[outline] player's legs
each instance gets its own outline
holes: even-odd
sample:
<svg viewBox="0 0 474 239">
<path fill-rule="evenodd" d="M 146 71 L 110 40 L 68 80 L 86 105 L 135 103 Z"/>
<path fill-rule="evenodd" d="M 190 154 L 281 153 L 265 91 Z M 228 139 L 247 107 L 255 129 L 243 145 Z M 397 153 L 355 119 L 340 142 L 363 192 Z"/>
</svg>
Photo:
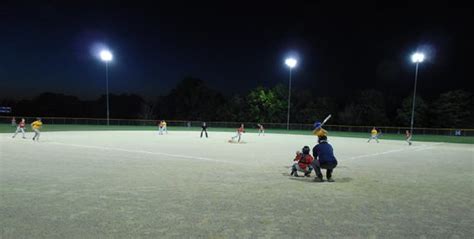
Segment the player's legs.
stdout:
<svg viewBox="0 0 474 239">
<path fill-rule="evenodd" d="M 305 169 L 302 169 L 299 165 L 298 163 L 294 163 L 292 167 L 292 173 L 291 171 L 290 175 L 298 177 L 298 176 L 297 172 L 300 171 L 298 172 L 303 172 L 306 177 L 309 177 L 310 173 L 311 173 L 313 168 L 310 166 Z"/>
<path fill-rule="evenodd" d="M 376 136 L 374 137 L 377 143 L 379 143 L 378 136 Z"/>
<path fill-rule="evenodd" d="M 314 160 L 312 163 L 312 165 L 315 171 L 316 175 L 315 181 L 320 181 L 322 182 L 323 175 L 322 174 L 319 160 Z"/>
<path fill-rule="evenodd" d="M 296 163 L 295 166 L 296 170 L 300 172 L 305 172 L 305 170 L 300 167 L 298 163 Z"/>
<path fill-rule="evenodd" d="M 25 136 L 25 132 L 24 128 L 20 128 L 20 129 L 22 133 L 22 138 L 25 139 L 26 137 Z"/>
<path fill-rule="evenodd" d="M 203 129 L 202 130 L 200 135 L 201 139 L 203 137 L 203 133 L 205 133 L 207 139 L 208 137 L 208 135 L 207 130 Z"/>
<path fill-rule="evenodd" d="M 12 135 L 12 139 L 13 137 L 14 139 L 20 130 L 20 127 L 17 127 L 17 128 L 13 136 Z"/>
<path fill-rule="evenodd" d="M 165 127 L 163 127 L 165 132 L 166 132 L 167 135 L 168 133 L 166 125 Z"/>
<path fill-rule="evenodd" d="M 324 164 L 320 166 L 325 169 L 326 169 L 326 175 L 328 182 L 333 182 L 332 178 L 332 174 L 333 170 L 337 165 L 338 164 Z"/>
<path fill-rule="evenodd" d="M 329 182 L 333 182 L 332 178 L 332 174 L 333 170 L 337 165 L 337 163 L 335 164 L 320 164 L 319 160 L 314 160 L 316 161 L 313 161 L 312 165 L 315 170 L 316 176 L 315 181 L 319 182 L 323 182 L 323 175 L 321 171 L 321 167 L 322 168 L 326 169 L 326 175 L 327 179 Z"/>
<path fill-rule="evenodd" d="M 332 175 L 333 169 L 330 168 L 326 170 L 326 176 L 328 181 L 332 181 Z"/>
<path fill-rule="evenodd" d="M 33 138 L 33 140 L 39 141 L 40 133 L 41 132 L 37 129 L 34 129 L 35 134 Z"/>
<path fill-rule="evenodd" d="M 312 173 L 313 167 L 310 165 L 309 164 L 305 170 L 304 169 L 304 174 L 306 177 L 310 177 L 311 171 Z"/>
<path fill-rule="evenodd" d="M 412 140 L 412 136 L 409 136 L 406 140 L 406 142 L 410 145 L 412 145 L 411 138 Z"/>
<path fill-rule="evenodd" d="M 298 176 L 297 172 L 299 167 L 298 164 L 299 163 L 294 163 L 292 166 L 292 170 L 290 174 L 292 176 L 298 177 Z"/>
</svg>

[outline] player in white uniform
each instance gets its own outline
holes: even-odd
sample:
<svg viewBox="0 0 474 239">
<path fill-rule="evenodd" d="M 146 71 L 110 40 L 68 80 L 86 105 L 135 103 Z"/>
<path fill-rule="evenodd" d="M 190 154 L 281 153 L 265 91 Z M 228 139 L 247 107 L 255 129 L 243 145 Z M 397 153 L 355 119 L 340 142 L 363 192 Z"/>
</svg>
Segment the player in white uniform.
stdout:
<svg viewBox="0 0 474 239">
<path fill-rule="evenodd" d="M 257 127 L 258 125 L 258 135 L 259 137 L 262 133 L 264 137 L 265 136 L 265 132 L 264 128 L 262 124 L 258 124 Z"/>
</svg>

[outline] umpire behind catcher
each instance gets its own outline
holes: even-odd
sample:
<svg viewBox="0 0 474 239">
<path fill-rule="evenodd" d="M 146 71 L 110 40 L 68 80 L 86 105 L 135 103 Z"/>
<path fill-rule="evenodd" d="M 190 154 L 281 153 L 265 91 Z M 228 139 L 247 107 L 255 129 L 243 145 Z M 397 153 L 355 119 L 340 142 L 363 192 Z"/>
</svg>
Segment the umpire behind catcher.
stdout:
<svg viewBox="0 0 474 239">
<path fill-rule="evenodd" d="M 315 169 L 316 175 L 315 182 L 323 182 L 323 176 L 321 172 L 321 168 L 326 169 L 326 177 L 328 182 L 335 182 L 332 178 L 332 174 L 333 170 L 337 165 L 337 161 L 334 155 L 332 146 L 327 142 L 327 136 L 323 135 L 318 137 L 318 143 L 313 149 L 313 154 L 314 160 L 312 163 L 313 168 Z"/>
</svg>

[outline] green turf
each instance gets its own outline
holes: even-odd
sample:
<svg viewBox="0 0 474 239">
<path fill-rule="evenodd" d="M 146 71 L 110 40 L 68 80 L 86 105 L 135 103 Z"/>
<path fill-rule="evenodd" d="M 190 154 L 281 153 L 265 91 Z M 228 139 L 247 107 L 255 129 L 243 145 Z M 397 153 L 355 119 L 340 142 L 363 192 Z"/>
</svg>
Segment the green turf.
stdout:
<svg viewBox="0 0 474 239">
<path fill-rule="evenodd" d="M 103 125 L 65 125 L 59 124 L 49 125 L 45 124 L 42 131 L 46 132 L 49 131 L 87 131 L 120 130 L 157 130 L 157 126 L 136 126 L 114 125 L 109 126 Z M 431 142 L 462 143 L 467 144 L 474 144 L 474 137 L 470 136 L 456 136 L 434 135 L 415 135 L 412 141 Z M 368 138 L 369 133 L 351 132 L 345 132 L 331 131 L 330 136 L 363 138 Z M 300 135 L 311 135 L 311 131 L 301 130 L 292 130 L 288 131 L 284 129 L 266 129 L 266 133 L 272 133 L 287 134 L 285 133 Z M 385 134 L 379 139 L 384 140 L 404 140 L 406 137 L 402 134 Z M 175 127 L 171 126 L 167 128 L 171 131 L 200 131 L 200 127 Z M 0 124 L 0 133 L 13 133 L 16 129 L 8 124 Z M 209 128 L 208 131 L 232 132 L 236 130 L 232 128 Z M 247 129 L 247 132 L 255 133 L 258 129 Z"/>
</svg>

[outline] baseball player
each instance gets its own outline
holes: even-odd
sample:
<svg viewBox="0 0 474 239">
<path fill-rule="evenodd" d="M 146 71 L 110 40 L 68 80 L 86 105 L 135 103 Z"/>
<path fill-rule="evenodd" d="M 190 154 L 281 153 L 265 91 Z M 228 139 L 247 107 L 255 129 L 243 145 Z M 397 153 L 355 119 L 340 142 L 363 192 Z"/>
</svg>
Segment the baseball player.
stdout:
<svg viewBox="0 0 474 239">
<path fill-rule="evenodd" d="M 21 132 L 22 132 L 22 138 L 25 139 L 26 139 L 25 134 L 25 120 L 23 117 L 17 127 L 16 131 L 12 137 L 13 138 L 15 138 L 18 133 Z"/>
<path fill-rule="evenodd" d="M 321 122 L 315 122 L 313 126 L 314 130 L 313 129 L 313 134 L 318 137 L 325 136 L 329 135 L 328 134 L 328 133 L 324 128 L 323 130 Z"/>
<path fill-rule="evenodd" d="M 406 130 L 405 134 L 406 132 L 406 141 L 409 145 L 410 146 L 412 145 L 411 138 L 412 140 L 412 135 L 410 131 L 408 130 Z"/>
<path fill-rule="evenodd" d="M 338 162 L 334 155 L 332 146 L 327 142 L 327 136 L 318 137 L 318 143 L 313 149 L 313 154 L 314 160 L 312 163 L 313 168 L 315 169 L 316 175 L 315 182 L 323 182 L 323 176 L 320 168 L 326 169 L 326 177 L 328 182 L 335 182 L 332 178 L 332 174 L 333 170 L 337 166 Z"/>
<path fill-rule="evenodd" d="M 264 126 L 261 124 L 256 125 L 258 126 L 258 135 L 259 137 L 262 133 L 263 136 L 265 136 L 265 133 Z"/>
<path fill-rule="evenodd" d="M 297 150 L 295 158 L 293 161 L 295 162 L 292 167 L 292 170 L 290 174 L 292 176 L 298 177 L 297 171 L 303 172 L 305 177 L 310 177 L 310 175 L 313 169 L 311 165 L 314 159 L 310 154 L 310 150 L 309 146 L 304 146 L 302 150 L 302 154 L 299 150 L 298 152 Z"/>
<path fill-rule="evenodd" d="M 368 141 L 366 142 L 368 143 L 373 139 L 375 139 L 378 144 L 379 142 L 378 138 L 379 134 L 375 127 L 373 127 L 373 129 L 371 131 L 371 135 Z"/>
<path fill-rule="evenodd" d="M 34 137 L 32 138 L 34 142 L 35 141 L 39 141 L 40 135 L 40 129 L 41 129 L 43 124 L 40 118 L 36 118 L 38 119 L 31 124 L 32 128 L 35 133 Z"/>
<path fill-rule="evenodd" d="M 237 143 L 238 142 L 242 141 L 241 140 L 241 137 L 244 132 L 245 134 L 244 124 L 240 124 L 242 125 L 237 129 L 236 134 L 236 135 L 231 138 L 232 139 L 228 141 L 231 142 L 233 142 L 237 137 L 238 139 Z"/>
<path fill-rule="evenodd" d="M 203 121 L 202 128 L 200 136 L 201 138 L 203 137 L 203 133 L 205 133 L 206 138 L 208 138 L 208 136 L 207 127 L 208 127 L 205 121 L 204 123 Z"/>
</svg>

